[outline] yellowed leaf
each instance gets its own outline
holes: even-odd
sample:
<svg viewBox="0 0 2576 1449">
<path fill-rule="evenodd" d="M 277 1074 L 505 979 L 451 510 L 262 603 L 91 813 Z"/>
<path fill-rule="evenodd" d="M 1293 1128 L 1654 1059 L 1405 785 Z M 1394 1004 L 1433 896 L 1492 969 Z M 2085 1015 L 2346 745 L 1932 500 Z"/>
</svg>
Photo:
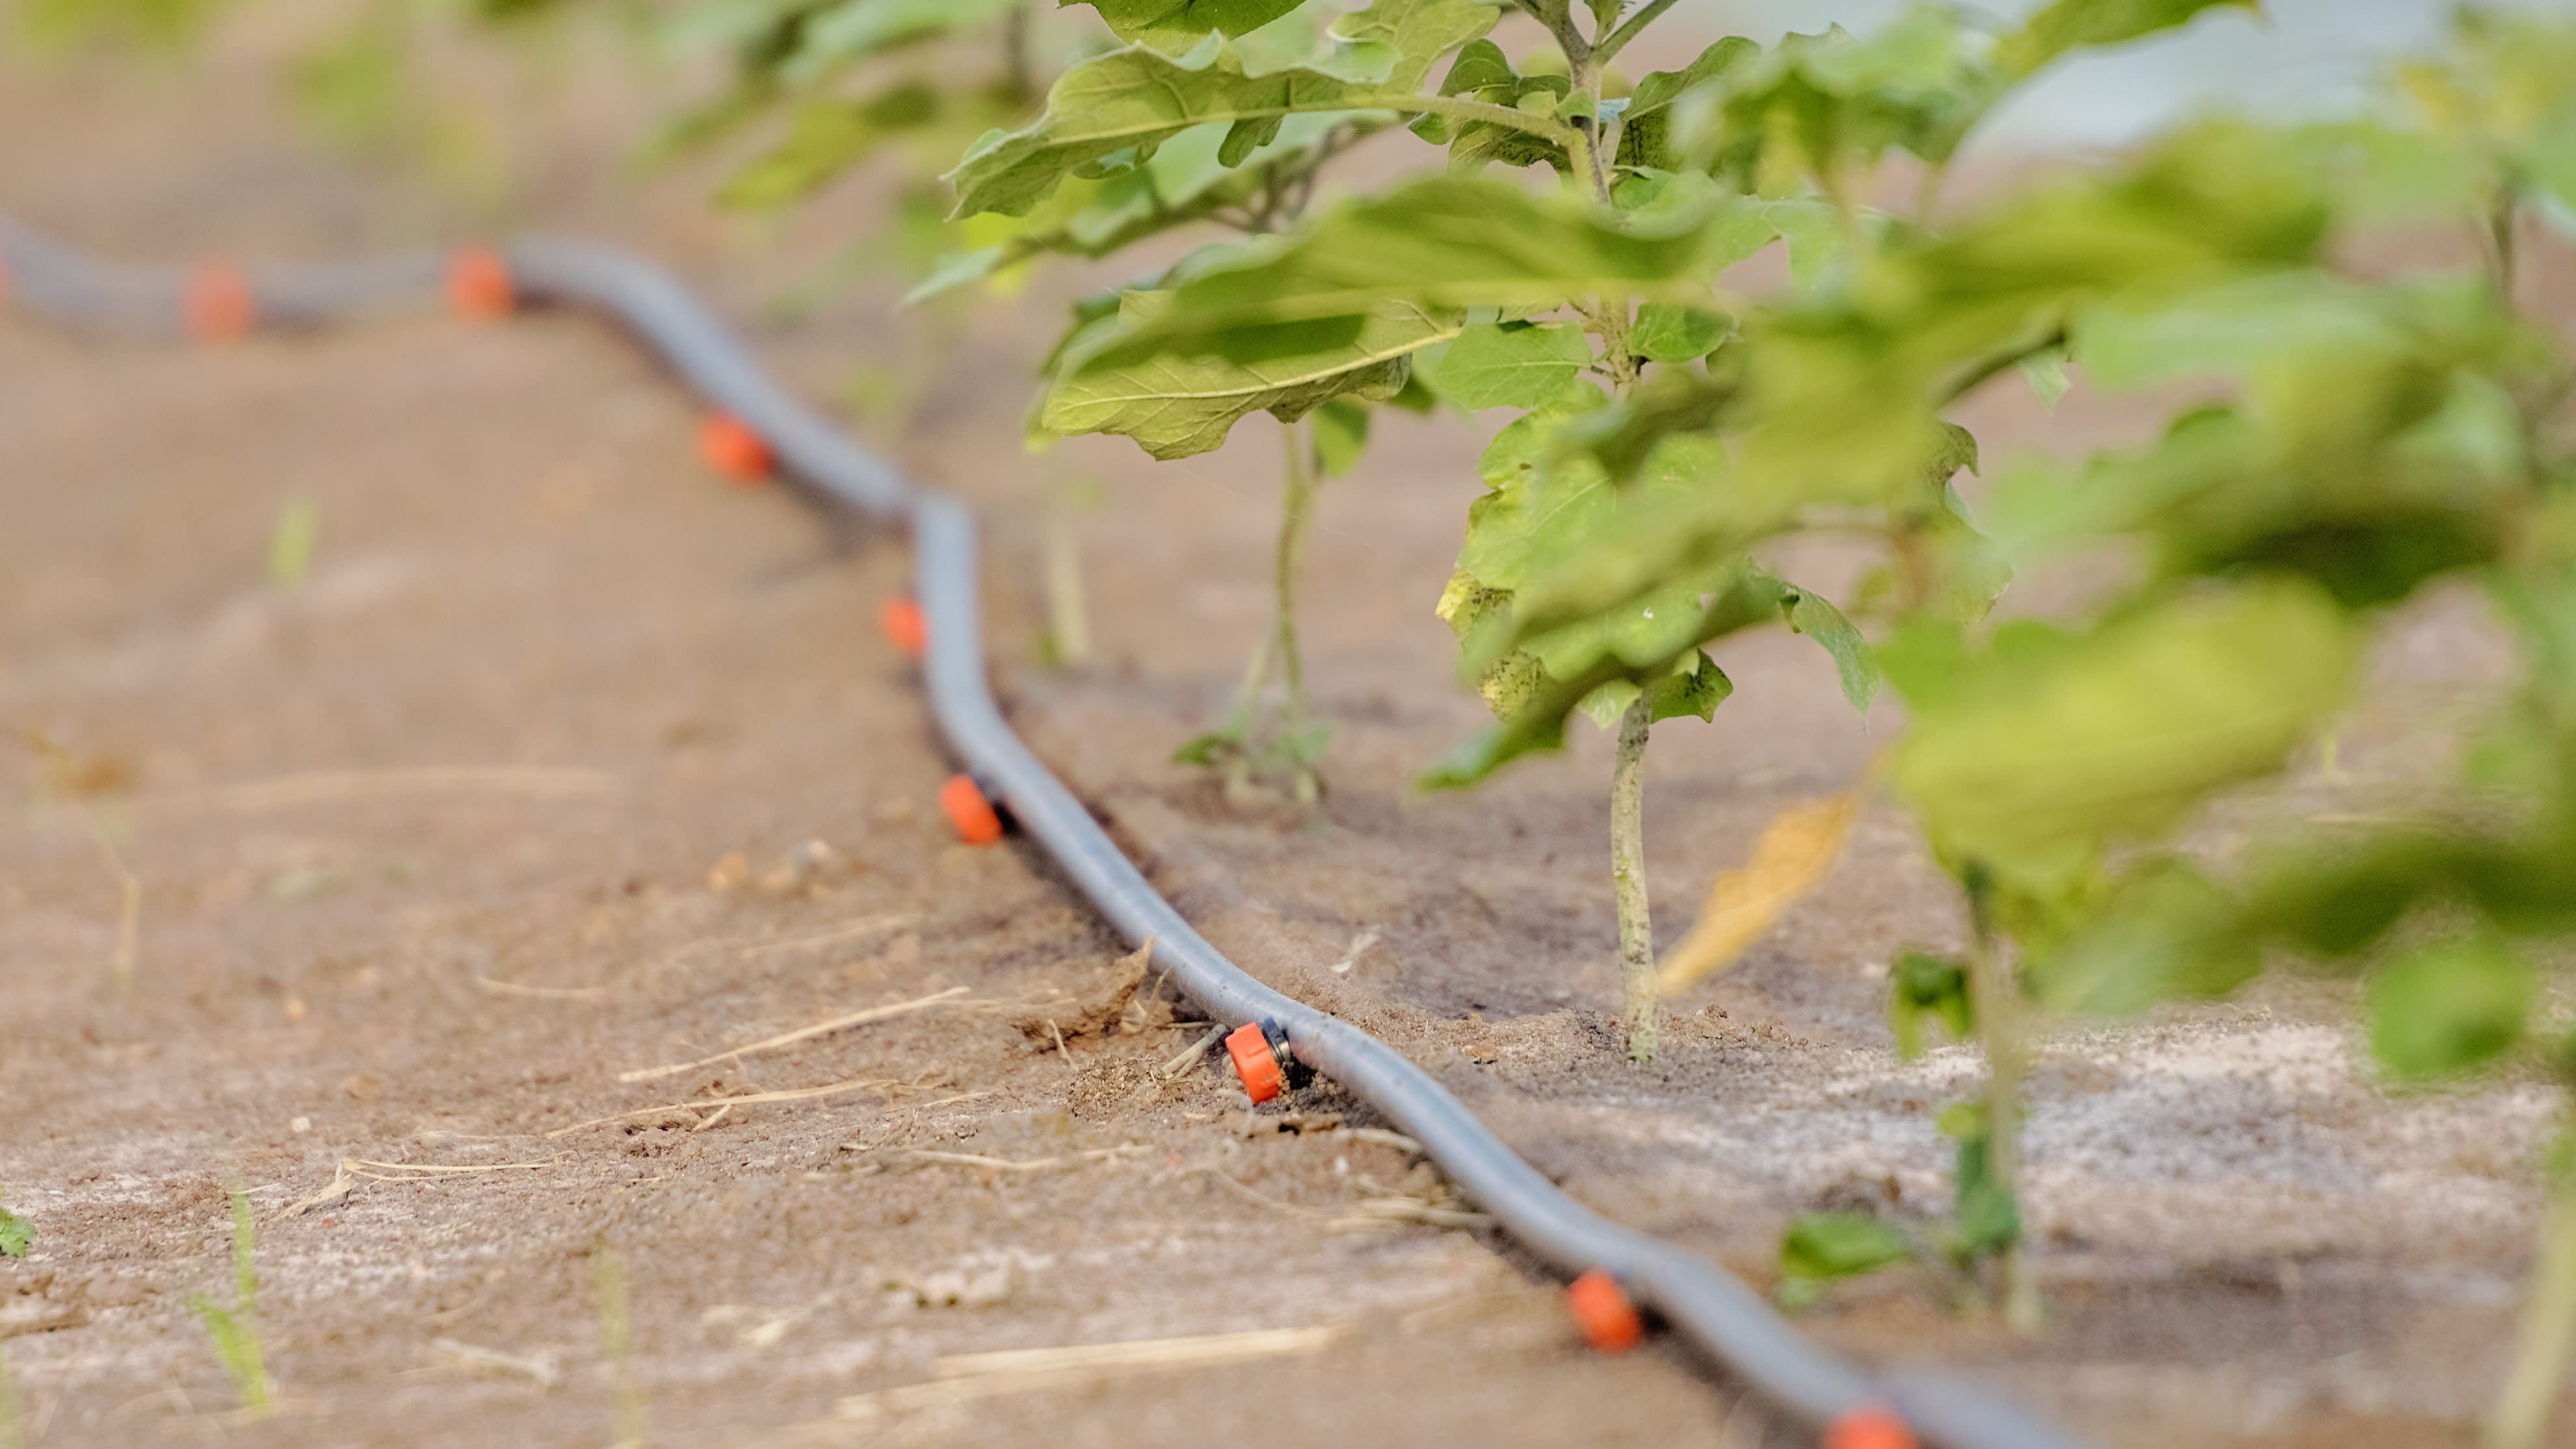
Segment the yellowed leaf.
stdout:
<svg viewBox="0 0 2576 1449">
<path fill-rule="evenodd" d="M 1659 990 L 1669 995 L 1730 966 L 1766 932 L 1784 910 L 1813 890 L 1840 855 L 1863 794 L 1856 791 L 1798 804 L 1778 814 L 1766 825 L 1745 865 L 1718 874 L 1697 924 L 1665 958 L 1659 977 Z"/>
</svg>

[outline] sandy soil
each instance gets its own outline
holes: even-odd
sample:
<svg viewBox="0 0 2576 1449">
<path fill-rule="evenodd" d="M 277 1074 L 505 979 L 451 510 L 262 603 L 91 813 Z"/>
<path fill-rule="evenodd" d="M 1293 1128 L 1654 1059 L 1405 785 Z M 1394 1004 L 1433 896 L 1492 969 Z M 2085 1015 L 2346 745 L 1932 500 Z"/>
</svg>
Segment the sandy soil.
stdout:
<svg viewBox="0 0 2576 1449">
<path fill-rule="evenodd" d="M 17 750 L 0 826 L 0 1184 L 40 1239 L 0 1280 L 0 1346 L 39 1443 L 604 1443 L 619 1390 L 595 1303 L 603 1259 L 628 1279 L 636 1386 L 654 1442 L 1189 1443 L 1247 1419 L 1291 1442 L 1785 1444 L 1796 1440 L 1673 1349 L 1603 1360 L 1577 1348 L 1546 1283 L 1490 1235 L 1368 1214 L 1454 1210 L 1437 1181 L 1324 1086 L 1297 1104 L 1320 1130 L 1246 1134 L 1220 1071 L 1160 1072 L 1199 1032 L 1119 990 L 1118 946 L 1030 850 L 955 847 L 928 802 L 946 772 L 903 664 L 867 623 L 907 565 L 892 539 L 824 526 L 786 497 L 711 484 L 689 459 L 690 405 L 613 334 L 571 317 L 490 330 L 425 319 L 330 339 L 160 352 L 0 329 L 0 724 L 60 742 L 69 766 Z M 1956 1050 L 1900 1067 L 1878 1018 L 1889 952 L 1956 933 L 1948 892 L 1894 814 L 1872 814 L 1828 890 L 1680 1013 L 1664 1060 L 1635 1069 L 1614 1051 L 1604 751 L 1594 739 L 1469 798 L 1411 796 L 1405 776 L 1481 717 L 1449 683 L 1447 631 L 1431 614 L 1473 485 L 1468 424 L 1396 422 L 1324 503 L 1308 582 L 1310 671 L 1339 734 L 1321 815 L 1238 811 L 1167 752 L 1218 712 L 1265 617 L 1275 442 L 1260 421 L 1214 457 L 1156 469 L 1114 440 L 1029 459 L 1016 443 L 1028 311 L 932 352 L 862 294 L 789 331 L 758 320 L 832 219 L 777 237 L 709 229 L 685 186 L 630 192 L 597 178 L 625 112 L 572 106 L 536 214 L 680 262 L 815 396 L 899 369 L 916 397 L 907 421 L 869 427 L 925 477 L 969 493 L 989 519 L 997 672 L 1028 738 L 1129 839 L 1182 909 L 1250 970 L 1395 1040 L 1585 1200 L 1764 1282 L 1786 1217 L 1860 1192 L 1926 1214 L 1946 1195 L 1947 1148 L 1930 1121 L 1977 1070 Z M 1946 1364 L 2023 1394 L 2105 1445 L 2460 1445 L 2498 1370 L 2537 1200 L 2528 1160 L 2552 1107 L 2538 1086 L 2396 1098 L 2355 1054 L 2342 987 L 2275 983 L 2234 1004 L 2061 1038 L 2038 1080 L 2028 1195 L 2052 1321 L 2035 1342 L 1954 1317 L 1903 1275 L 1836 1293 L 1812 1330 L 1878 1362 Z M 0 95 L 0 144 L 0 206 L 131 255 L 317 254 L 444 235 L 454 220 L 406 189 L 294 145 L 244 65 L 134 91 L 82 70 L 10 71 Z M 1757 638 L 1723 656 L 1742 688 L 1714 725 L 1658 733 L 1649 808 L 1652 885 L 1668 936 L 1773 811 L 1854 778 L 1874 745 L 1802 643 Z M 2470 609 L 2436 600 L 2394 650 L 2333 782 L 2304 779 L 2274 806 L 2344 805 L 2439 755 L 2430 724 L 2497 662 Z M 922 1407 L 900 1394 L 957 1353 L 1295 1327 L 1338 1331 L 1249 1364 L 1084 1379 Z M 288 1412 L 246 1423 L 184 1298 L 224 1284 L 228 1179 L 258 1204 L 265 1342 Z M 1074 671 L 1040 666 L 1042 498 L 1076 477 L 1104 479 L 1105 507 L 1078 520 L 1100 659 Z M 846 1013 L 963 987 L 919 1012 L 644 1082 L 620 1071 L 707 1057 Z M 2117 417 L 1995 401 L 1988 446 L 2099 437 Z M 317 565 L 292 591 L 266 581 L 269 535 L 294 497 L 319 507 Z M 133 990 L 115 989 L 120 883 L 101 840 L 141 890 Z M 346 1160 L 477 1169 L 323 1195 Z M 841 1095 L 728 1110 L 665 1105 L 858 1082 Z"/>
</svg>

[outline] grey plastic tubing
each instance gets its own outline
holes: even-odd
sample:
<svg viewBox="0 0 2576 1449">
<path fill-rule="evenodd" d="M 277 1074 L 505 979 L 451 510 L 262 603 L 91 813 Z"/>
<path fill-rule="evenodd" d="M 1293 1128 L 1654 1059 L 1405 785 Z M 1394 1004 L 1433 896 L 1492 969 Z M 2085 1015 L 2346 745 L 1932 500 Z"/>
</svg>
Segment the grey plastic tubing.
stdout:
<svg viewBox="0 0 2576 1449">
<path fill-rule="evenodd" d="M 1130 943 L 1153 942 L 1153 963 L 1211 1018 L 1229 1026 L 1269 1018 L 1285 1030 L 1295 1057 L 1372 1105 L 1417 1142 L 1460 1190 L 1534 1257 L 1569 1276 L 1597 1268 L 1725 1372 L 1798 1422 L 1821 1429 L 1873 1405 L 1895 1413 L 1922 1443 L 1940 1449 L 2080 1449 L 2076 1441 L 2009 1402 L 1954 1378 L 1871 1374 L 1807 1341 L 1759 1296 L 1702 1256 L 1610 1221 L 1574 1199 L 1511 1150 L 1426 1072 L 1370 1034 L 1263 985 L 1208 943 L 1125 857 L 1086 807 L 1013 733 L 990 690 L 982 653 L 976 528 L 960 499 L 915 485 L 770 379 L 737 336 L 669 272 L 614 248 L 559 239 L 527 238 L 497 246 L 518 303 L 578 307 L 622 323 L 712 406 L 738 419 L 768 442 L 783 475 L 827 503 L 911 532 L 916 594 L 927 627 L 926 694 L 949 747 L 1022 832 L 1038 843 Z M 0 273 L 10 308 L 70 331 L 142 340 L 184 339 L 188 270 L 103 264 L 0 216 Z M 450 254 L 426 252 L 373 261 L 244 269 L 257 331 L 292 331 L 415 309 L 440 297 Z"/>
</svg>

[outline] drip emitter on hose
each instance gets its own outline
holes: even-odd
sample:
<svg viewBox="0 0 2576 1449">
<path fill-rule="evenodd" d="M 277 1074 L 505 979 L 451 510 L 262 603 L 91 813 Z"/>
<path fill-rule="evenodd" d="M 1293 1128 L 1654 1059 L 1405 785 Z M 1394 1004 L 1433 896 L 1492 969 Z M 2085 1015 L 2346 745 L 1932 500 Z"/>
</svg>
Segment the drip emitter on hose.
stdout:
<svg viewBox="0 0 2576 1449">
<path fill-rule="evenodd" d="M 944 784 L 939 794 L 939 803 L 964 843 L 971 846 L 988 846 L 999 842 L 1005 833 L 1006 823 L 991 790 L 970 773 L 956 775 Z"/>
<path fill-rule="evenodd" d="M 1312 1077 L 1312 1070 L 1294 1057 L 1286 1031 L 1275 1018 L 1267 1017 L 1238 1026 L 1223 1042 L 1248 1097 L 1256 1104 L 1271 1100 L 1285 1088 L 1303 1087 Z"/>
</svg>

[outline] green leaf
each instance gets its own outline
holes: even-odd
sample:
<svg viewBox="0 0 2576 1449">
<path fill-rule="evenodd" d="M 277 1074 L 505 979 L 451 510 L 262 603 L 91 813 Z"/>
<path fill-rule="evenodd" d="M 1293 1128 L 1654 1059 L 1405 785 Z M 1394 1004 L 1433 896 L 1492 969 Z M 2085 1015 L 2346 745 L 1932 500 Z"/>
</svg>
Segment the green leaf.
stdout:
<svg viewBox="0 0 2576 1449">
<path fill-rule="evenodd" d="M 798 110 L 786 139 L 740 168 L 717 193 L 720 205 L 742 209 L 775 209 L 809 198 L 897 135 L 932 125 L 940 118 L 945 102 L 939 90 L 926 81 L 904 80 L 862 101 L 817 103 Z"/>
<path fill-rule="evenodd" d="M 2278 578 L 2173 598 L 2076 637 L 2035 623 L 2007 626 L 1983 656 L 1960 656 L 1960 672 L 1929 697 L 1909 698 L 1916 714 L 1910 735 L 1895 751 L 1891 778 L 1945 856 L 1981 861 L 2008 879 L 2058 881 L 2114 839 L 2156 840 L 2213 791 L 2272 771 L 2343 699 L 2359 654 L 2359 638 L 2335 605 L 2313 585 Z M 1920 672 L 1894 667 L 1900 684 Z"/>
<path fill-rule="evenodd" d="M 1960 1103 L 1942 1114 L 1942 1129 L 1957 1139 L 1950 1252 L 1964 1264 L 2010 1249 L 2020 1238 L 2022 1222 L 2012 1185 L 1993 1172 L 1990 1118 L 1983 1108 Z"/>
<path fill-rule="evenodd" d="M 1440 94 L 1539 117 L 1563 118 L 1571 95 L 1571 78 L 1563 74 L 1523 74 L 1492 41 L 1480 40 L 1462 48 L 1438 90 Z M 1426 113 L 1413 123 L 1413 129 L 1426 140 L 1450 146 L 1450 172 L 1456 175 L 1471 175 L 1488 163 L 1522 166 L 1544 163 L 1571 174 L 1562 138 L 1542 135 L 1485 120 Z"/>
<path fill-rule="evenodd" d="M 2074 328 L 2074 349 L 2083 359 L 2088 380 L 2105 390 L 2128 390 L 2199 377 L 2223 377 L 2241 382 L 2300 360 L 2358 350 L 2376 354 L 2408 346 L 2410 329 L 2385 289 L 2347 280 L 2322 271 L 2298 270 L 2224 281 L 2209 288 L 2161 297 L 2121 299 L 2083 311 Z"/>
<path fill-rule="evenodd" d="M 1262 27 L 1298 8 L 1303 0 L 1058 0 L 1061 7 L 1091 2 L 1111 30 L 1121 39 L 1176 53 L 1184 51 L 1211 32 L 1234 37 Z"/>
<path fill-rule="evenodd" d="M 1592 345 L 1581 328 L 1571 325 L 1487 324 L 1468 327 L 1457 335 L 1436 367 L 1427 370 L 1427 380 L 1437 393 L 1460 408 L 1472 411 L 1501 406 L 1535 408 L 1561 393 L 1578 372 L 1593 363 Z"/>
<path fill-rule="evenodd" d="M 1995 62 L 2011 76 L 2027 76 L 2075 48 L 2116 44 L 2186 24 L 2206 10 L 2224 7 L 2239 8 L 2260 16 L 2260 0 L 2058 0 L 2031 15 L 2020 30 L 2001 39 L 1995 51 Z"/>
<path fill-rule="evenodd" d="M 1869 1273 L 1908 1260 L 1913 1249 L 1904 1235 L 1893 1226 L 1869 1214 L 1846 1212 L 1807 1213 L 1793 1220 L 1784 1233 L 1779 1252 L 1780 1298 L 1785 1305 L 1799 1308 L 1813 1301 L 1816 1285 L 1839 1278 Z"/>
<path fill-rule="evenodd" d="M 1632 478 L 1667 437 L 1678 434 L 1708 432 L 1718 427 L 1737 391 L 1730 383 L 1686 369 L 1666 368 L 1655 371 L 1615 405 L 1558 429 L 1557 436 L 1563 446 L 1587 452 L 1615 482 Z"/>
<path fill-rule="evenodd" d="M 781 70 L 781 77 L 791 86 L 808 86 L 824 80 L 841 67 L 900 46 L 976 28 L 1016 7 L 1023 0 L 845 0 L 810 17 L 799 29 L 800 44 Z"/>
<path fill-rule="evenodd" d="M 1363 454 L 1368 439 L 1371 409 L 1340 397 L 1317 406 L 1312 415 L 1310 424 L 1322 473 L 1326 478 L 1346 475 Z"/>
<path fill-rule="evenodd" d="M 913 305 L 990 277 L 1013 261 L 1009 244 L 999 244 L 967 252 L 945 254 L 938 258 L 931 273 L 907 293 L 903 300 L 906 305 Z"/>
<path fill-rule="evenodd" d="M 958 217 L 988 211 L 1024 215 L 1070 175 L 1105 175 L 1148 160 L 1160 144 L 1198 125 L 1223 124 L 1250 138 L 1294 114 L 1406 108 L 1438 57 L 1491 29 L 1498 12 L 1473 0 L 1377 0 L 1369 9 L 1343 18 L 1334 29 L 1345 45 L 1332 60 L 1256 75 L 1216 36 L 1178 57 L 1138 45 L 1069 68 L 1051 88 L 1044 116 L 1022 131 L 988 133 L 949 175 L 959 194 Z"/>
<path fill-rule="evenodd" d="M 1694 91 L 1713 94 L 1716 84 L 1736 69 L 1759 61 L 1761 46 L 1743 37 L 1727 37 L 1712 44 L 1681 71 L 1649 73 L 1638 81 L 1620 118 L 1617 159 L 1623 167 L 1674 170 L 1690 169 L 1693 161 L 1677 148 L 1674 133 L 1676 103 Z"/>
<path fill-rule="evenodd" d="M 1786 612 L 1790 629 L 1815 641 L 1833 660 L 1844 697 L 1865 718 L 1878 685 L 1878 670 L 1870 646 L 1849 619 L 1828 600 L 1808 590 L 1798 589 Z"/>
<path fill-rule="evenodd" d="M 1171 306 L 1109 361 L 1124 362 L 1153 351 L 1224 355 L 1243 360 L 1347 335 L 1368 310 L 1391 299 L 1427 306 L 1545 310 L 1577 298 L 1609 296 L 1704 298 L 1707 238 L 1684 218 L 1653 229 L 1635 229 L 1591 203 L 1559 194 L 1536 196 L 1517 186 L 1468 178 L 1425 179 L 1333 210 L 1302 236 L 1240 264 L 1210 270 L 1180 287 Z"/>
<path fill-rule="evenodd" d="M 2044 188 L 1941 236 L 1893 235 L 1842 285 L 1799 305 L 1746 316 L 1728 421 L 1732 458 L 1728 487 L 1674 495 L 1566 555 L 1516 600 L 1516 615 L 1531 632 L 1601 612 L 1681 570 L 1718 563 L 1819 513 L 1918 507 L 1928 498 L 1925 461 L 1941 457 L 1946 434 L 1940 416 L 1956 389 L 1992 373 L 2063 328 L 2070 313 L 2107 296 L 2176 295 L 2234 273 L 2309 262 L 2323 239 L 2327 214 L 2318 187 L 2291 149 L 2246 128 L 2202 128 L 2165 142 L 2126 174 Z"/>
<path fill-rule="evenodd" d="M 1485 673 L 1485 692 L 1501 720 L 1467 739 L 1416 780 L 1418 789 L 1467 789 L 1523 754 L 1561 749 L 1567 717 L 1606 683 L 1656 678 L 1678 665 L 1693 644 L 1684 642 L 1663 658 L 1633 663 L 1613 652 L 1594 650 L 1589 665 L 1569 677 L 1555 674 L 1530 652 L 1500 654 Z M 1749 569 L 1738 569 L 1699 603 L 1692 619 L 1671 630 L 1674 635 L 1689 641 L 1714 638 L 1779 617 L 1784 585 Z M 1467 642 L 1470 659 L 1478 657 L 1475 638 L 1508 621 L 1509 595 L 1480 586 L 1462 573 L 1444 599 L 1444 615 Z M 1473 601 L 1473 608 L 1452 612 L 1451 599 Z M 1511 675 L 1499 688 L 1494 681 L 1507 670 Z"/>
<path fill-rule="evenodd" d="M 1649 687 L 1650 723 L 1688 716 L 1709 723 L 1717 707 L 1730 697 L 1734 687 L 1730 678 L 1703 652 L 1694 650 L 1683 662 L 1683 666 Z"/>
<path fill-rule="evenodd" d="M 318 546 L 320 526 L 318 507 L 310 497 L 299 496 L 289 500 L 282 508 L 272 534 L 269 561 L 269 578 L 272 587 L 282 591 L 298 588 L 309 576 Z"/>
<path fill-rule="evenodd" d="M 1213 358 L 1155 358 L 1127 367 L 1086 368 L 1080 355 L 1068 356 L 1042 405 L 1040 425 L 1057 434 L 1109 433 L 1129 436 L 1152 457 L 1167 460 L 1209 451 L 1221 445 L 1235 422 L 1253 411 L 1266 411 L 1292 422 L 1328 400 L 1346 395 L 1378 400 L 1394 397 L 1405 386 L 1413 350 L 1457 334 L 1459 323 L 1399 302 L 1381 309 L 1349 344 L 1242 365 Z M 1107 348 L 1169 299 L 1167 293 L 1128 293 L 1117 327 L 1087 345 Z"/>
<path fill-rule="evenodd" d="M 1787 243 L 1792 282 L 1802 290 L 1817 286 L 1847 253 L 1847 237 L 1841 211 L 1828 201 L 1814 196 L 1773 197 L 1727 197 L 1718 207 L 1709 224 L 1718 265 L 1732 265 L 1754 257 L 1776 239 Z"/>
<path fill-rule="evenodd" d="M 2063 344 L 2039 350 L 2022 358 L 2015 364 L 2043 409 L 2053 413 L 2056 406 L 2071 386 L 2065 370 L 2069 351 Z"/>
<path fill-rule="evenodd" d="M 1905 147 L 1927 161 L 1943 162 L 1993 89 L 1978 76 L 1965 45 L 1959 16 L 1945 7 L 1917 6 L 1863 39 L 1835 27 L 1821 34 L 1789 34 L 1767 54 L 1730 75 L 1723 93 L 1719 165 L 1742 189 L 1775 196 L 1797 189 L 1803 178 L 1812 178 L 1829 194 L 1840 194 L 1842 177 L 1851 166 L 1873 164 L 1888 148 Z"/>
<path fill-rule="evenodd" d="M 2168 855 L 2134 867 L 2066 943 L 2024 962 L 2024 979 L 2033 995 L 2053 1012 L 2064 1014 L 2127 1015 L 2166 1000 L 2225 997 L 2259 972 L 2263 963 L 2257 946 L 2238 929 L 2238 901 L 2190 861 Z"/>
<path fill-rule="evenodd" d="M 2391 1076 L 2406 1082 L 2461 1075 L 2496 1060 L 2522 1039 L 2538 992 L 2538 975 L 2529 964 L 2498 941 L 2484 937 L 2449 940 L 2408 953 L 2379 972 L 2369 986 L 2367 1006 L 2373 1052 Z"/>
<path fill-rule="evenodd" d="M 1632 352 L 1652 362 L 1671 365 L 1687 362 L 1707 355 L 1723 339 L 1727 326 L 1726 319 L 1712 312 L 1684 304 L 1649 301 L 1639 307 L 1629 337 Z"/>
<path fill-rule="evenodd" d="M 1973 1010 L 1965 965 L 1955 959 L 1908 948 L 1899 951 L 1890 966 L 1888 1016 L 1901 1060 L 1919 1059 L 1927 1047 L 1925 1024 L 1938 1024 L 1955 1040 L 1966 1041 L 1973 1032 Z"/>
<path fill-rule="evenodd" d="M 2511 398 L 2523 366 L 2483 288 L 2404 283 L 2371 288 L 2305 272 L 2186 294 L 2159 308 L 2137 303 L 2102 309 L 2078 324 L 2088 368 L 2118 386 L 2213 375 L 2237 379 L 2244 403 L 2190 411 L 2150 446 L 2094 459 L 2079 471 L 2034 466 L 1998 488 L 1993 513 L 2013 550 L 2082 546 L 2105 535 L 2133 534 L 2152 546 L 2157 572 L 2167 577 L 2264 567 L 2305 572 L 2353 608 L 2393 602 L 2433 575 L 2485 562 L 2507 546 L 2498 505 L 2531 477 L 2528 439 Z"/>
<path fill-rule="evenodd" d="M 1224 157 L 1235 128 L 1221 123 L 1194 127 L 1164 142 L 1147 161 L 1098 181 L 1072 182 L 1030 213 L 1015 236 L 982 252 L 942 259 L 937 273 L 905 298 L 909 304 L 1043 253 L 1099 258 L 1118 252 L 1148 237 L 1203 221 L 1231 207 L 1259 209 L 1275 176 L 1285 183 L 1310 173 L 1332 155 L 1337 136 L 1368 129 L 1347 116 L 1320 112 L 1286 117 L 1274 138 L 1228 169 Z M 977 220 L 1010 224 L 1012 220 L 988 213 Z"/>
<path fill-rule="evenodd" d="M 22 1259 L 28 1255 L 34 1236 L 34 1227 L 28 1220 L 15 1214 L 4 1207 L 0 1207 L 0 1256 Z"/>
</svg>

